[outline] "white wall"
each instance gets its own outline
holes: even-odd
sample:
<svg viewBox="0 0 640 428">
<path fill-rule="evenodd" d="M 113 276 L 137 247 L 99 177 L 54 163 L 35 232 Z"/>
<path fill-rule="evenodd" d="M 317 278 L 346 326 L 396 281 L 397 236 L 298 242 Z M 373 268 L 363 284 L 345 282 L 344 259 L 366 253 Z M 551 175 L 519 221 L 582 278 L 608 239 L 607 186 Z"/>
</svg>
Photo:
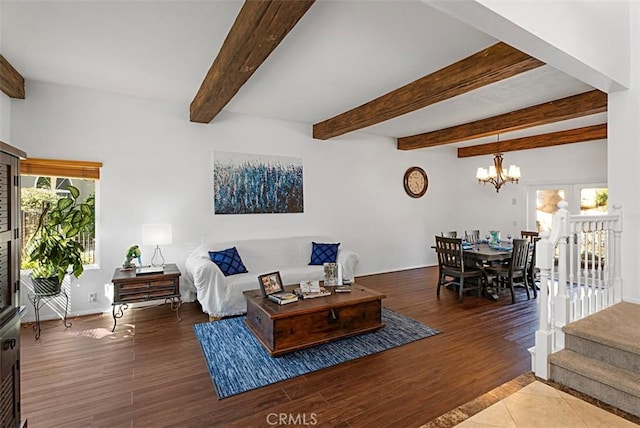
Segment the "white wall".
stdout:
<svg viewBox="0 0 640 428">
<path fill-rule="evenodd" d="M 550 65 L 605 92 L 610 92 L 628 87 L 630 77 L 629 62 L 629 37 L 630 23 L 628 19 L 629 6 L 633 1 L 612 1 L 558 0 L 542 2 L 533 0 L 510 1 L 496 0 L 452 1 L 444 0 L 421 0 L 425 3 Z"/>
<path fill-rule="evenodd" d="M 482 4 L 527 30 L 533 36 L 549 44 L 548 49 L 538 48 L 536 57 L 607 92 L 615 88 L 611 86 L 603 87 L 594 80 L 590 81 L 593 75 L 585 71 L 583 67 L 570 67 L 566 59 L 555 60 L 556 54 L 552 48 L 556 48 L 561 52 L 567 53 L 578 62 L 588 65 L 601 74 L 624 86 L 628 86 L 629 78 L 629 37 L 630 23 L 628 19 L 629 1 L 547 1 L 541 9 L 538 1 L 528 1 L 478 0 Z"/>
<path fill-rule="evenodd" d="M 11 100 L 7 95 L 0 91 L 0 141 L 11 144 L 10 135 L 11 105 Z M 2 33 L 0 30 L 0 53 L 3 53 L 2 44 Z M 2 13 L 2 4 L 0 1 L 0 17 Z"/>
<path fill-rule="evenodd" d="M 624 300 L 640 303 L 640 265 L 638 261 L 638 242 L 640 242 L 640 194 L 638 187 L 640 180 L 640 20 L 640 2 L 632 1 L 631 6 L 631 46 L 630 50 L 631 68 L 631 81 L 629 90 L 610 94 L 608 103 L 609 117 L 608 133 L 610 144 L 608 151 L 610 168 L 609 167 L 610 201 L 621 203 L 623 210 L 623 237 L 622 244 L 623 262 L 622 271 Z"/>
<path fill-rule="evenodd" d="M 10 136 L 11 110 L 11 102 L 9 97 L 4 94 L 5 93 L 0 92 L 0 141 L 11 144 Z"/>
<path fill-rule="evenodd" d="M 161 103 L 98 92 L 29 81 L 30 92 L 26 100 L 13 106 L 12 141 L 33 157 L 93 160 L 103 162 L 98 198 L 100 220 L 100 270 L 86 272 L 72 288 L 72 312 L 80 313 L 109 309 L 109 303 L 102 290 L 110 281 L 114 268 L 122 264 L 126 250 L 131 244 L 140 243 L 142 223 L 167 222 L 173 224 L 174 245 L 164 249 L 165 258 L 182 266 L 189 251 L 202 241 L 217 241 L 257 237 L 272 237 L 311 234 L 329 234 L 361 254 L 359 274 L 387 271 L 425 265 L 436 261 L 426 242 L 448 215 L 441 209 L 448 189 L 441 179 L 455 155 L 455 150 L 432 152 L 398 152 L 392 139 L 362 135 L 343 138 L 339 141 L 316 141 L 310 138 L 311 126 L 224 113 L 208 126 L 188 122 L 188 105 Z M 212 212 L 212 153 L 220 150 L 302 157 L 304 166 L 305 213 L 300 214 L 214 216 Z M 403 172 L 411 165 L 421 165 L 432 176 L 432 186 L 425 198 L 414 200 L 404 194 L 402 183 Z M 87 303 L 87 293 L 99 289 L 100 299 L 95 307 Z M 153 249 L 142 248 L 147 261 Z"/>
<path fill-rule="evenodd" d="M 522 185 L 507 185 L 498 195 L 489 187 L 478 185 L 474 177 L 476 168 L 491 161 L 491 156 L 458 160 L 454 147 L 444 147 L 406 152 L 396 150 L 395 140 L 357 133 L 334 141 L 312 140 L 310 126 L 241 115 L 224 113 L 207 125 L 189 123 L 187 105 L 164 103 L 45 83 L 29 82 L 30 91 L 27 99 L 12 106 L 12 141 L 32 157 L 91 160 L 103 162 L 98 196 L 101 269 L 88 271 L 72 285 L 72 313 L 77 314 L 108 310 L 110 302 L 105 293 L 115 268 L 122 265 L 127 247 L 141 241 L 141 224 L 167 222 L 173 224 L 174 244 L 163 249 L 167 261 L 176 262 L 182 270 L 187 254 L 200 243 L 248 238 L 319 234 L 331 235 L 362 256 L 357 275 L 390 271 L 435 264 L 433 236 L 443 230 L 473 228 L 506 230 L 514 219 L 523 224 L 526 183 L 548 177 L 548 170 L 569 168 L 556 172 L 572 179 L 606 175 L 606 144 L 588 143 L 566 147 L 505 154 L 506 161 L 520 164 L 525 177 Z M 304 165 L 305 212 L 300 214 L 231 215 L 212 215 L 212 154 L 214 150 L 301 157 Z M 402 182 L 404 171 L 411 165 L 421 165 L 429 174 L 430 186 L 426 196 L 413 200 L 404 193 Z M 88 292 L 99 291 L 98 304 L 88 304 Z M 153 249 L 143 247 L 143 259 L 149 260 Z M 522 202 L 516 206 L 510 204 L 514 196 Z"/>
</svg>

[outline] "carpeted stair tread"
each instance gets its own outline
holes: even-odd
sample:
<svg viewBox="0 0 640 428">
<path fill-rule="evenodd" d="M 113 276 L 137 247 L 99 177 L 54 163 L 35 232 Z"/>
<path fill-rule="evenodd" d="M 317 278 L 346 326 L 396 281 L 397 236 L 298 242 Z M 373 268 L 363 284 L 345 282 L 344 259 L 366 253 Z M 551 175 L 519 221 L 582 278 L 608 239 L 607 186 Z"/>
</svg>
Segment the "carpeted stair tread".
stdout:
<svg viewBox="0 0 640 428">
<path fill-rule="evenodd" d="M 549 356 L 549 363 L 591 379 L 618 390 L 623 391 L 640 399 L 640 374 L 632 371 L 620 368 L 566 349 L 564 349 Z"/>
<path fill-rule="evenodd" d="M 621 349 L 640 356 L 640 305 L 627 302 L 621 302 L 608 308 L 563 327 L 565 334 L 572 335 L 596 342 L 604 344 L 613 348 Z"/>
<path fill-rule="evenodd" d="M 640 373 L 640 354 L 635 354 L 619 348 L 615 348 L 599 342 L 568 334 L 565 334 L 565 349 L 570 350 L 618 367 Z"/>
</svg>

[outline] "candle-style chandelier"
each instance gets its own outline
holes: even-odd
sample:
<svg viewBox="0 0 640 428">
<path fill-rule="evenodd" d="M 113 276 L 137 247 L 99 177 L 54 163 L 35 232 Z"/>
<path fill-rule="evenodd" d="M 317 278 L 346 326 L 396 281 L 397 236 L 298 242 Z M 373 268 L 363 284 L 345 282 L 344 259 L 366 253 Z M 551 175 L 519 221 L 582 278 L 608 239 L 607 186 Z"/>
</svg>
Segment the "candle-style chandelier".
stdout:
<svg viewBox="0 0 640 428">
<path fill-rule="evenodd" d="M 481 167 L 477 169 L 476 177 L 479 183 L 492 183 L 498 193 L 500 189 L 505 183 L 517 183 L 521 177 L 520 168 L 514 165 L 510 165 L 509 169 L 505 171 L 502 166 L 503 158 L 501 153 L 494 154 L 494 165 L 490 166 L 488 170 Z"/>
</svg>

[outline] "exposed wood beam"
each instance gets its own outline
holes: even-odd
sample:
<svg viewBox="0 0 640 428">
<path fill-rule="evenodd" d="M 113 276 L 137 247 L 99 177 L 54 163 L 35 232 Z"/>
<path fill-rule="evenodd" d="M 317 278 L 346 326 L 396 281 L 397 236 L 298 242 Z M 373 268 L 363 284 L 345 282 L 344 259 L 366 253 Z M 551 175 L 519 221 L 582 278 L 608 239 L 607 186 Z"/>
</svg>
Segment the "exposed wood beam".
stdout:
<svg viewBox="0 0 640 428">
<path fill-rule="evenodd" d="M 12 98 L 25 99 L 25 83 L 24 79 L 2 55 L 0 55 L 0 90 L 8 96 Z"/>
<path fill-rule="evenodd" d="M 550 133 L 507 140 L 499 142 L 458 148 L 458 158 L 468 157 L 523 150 L 549 147 L 567 144 L 607 139 L 607 123 L 591 126 Z"/>
<path fill-rule="evenodd" d="M 521 129 L 548 124 L 571 119 L 595 114 L 607 111 L 607 94 L 596 90 L 533 106 L 496 116 L 435 131 L 396 139 L 398 150 L 410 150 L 448 144 Z"/>
<path fill-rule="evenodd" d="M 366 103 L 336 116 L 313 125 L 313 137 L 324 140 L 385 121 L 459 95 L 539 67 L 544 63 L 504 43 L 500 42 L 490 47 Z"/>
<path fill-rule="evenodd" d="M 209 123 L 233 97 L 284 38 L 316 0 L 299 0 L 295 1 L 279 0 L 247 0 L 242 7 L 219 52 L 190 105 L 190 118 L 191 122 Z"/>
</svg>

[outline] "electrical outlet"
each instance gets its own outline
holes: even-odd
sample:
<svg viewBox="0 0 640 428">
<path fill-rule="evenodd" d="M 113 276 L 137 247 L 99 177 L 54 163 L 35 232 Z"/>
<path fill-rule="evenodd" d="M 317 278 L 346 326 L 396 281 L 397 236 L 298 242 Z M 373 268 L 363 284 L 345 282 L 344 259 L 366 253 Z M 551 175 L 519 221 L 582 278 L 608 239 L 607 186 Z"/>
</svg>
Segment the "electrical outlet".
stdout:
<svg viewBox="0 0 640 428">
<path fill-rule="evenodd" d="M 97 293 L 89 293 L 88 300 L 91 304 L 92 303 L 97 301 Z"/>
</svg>

